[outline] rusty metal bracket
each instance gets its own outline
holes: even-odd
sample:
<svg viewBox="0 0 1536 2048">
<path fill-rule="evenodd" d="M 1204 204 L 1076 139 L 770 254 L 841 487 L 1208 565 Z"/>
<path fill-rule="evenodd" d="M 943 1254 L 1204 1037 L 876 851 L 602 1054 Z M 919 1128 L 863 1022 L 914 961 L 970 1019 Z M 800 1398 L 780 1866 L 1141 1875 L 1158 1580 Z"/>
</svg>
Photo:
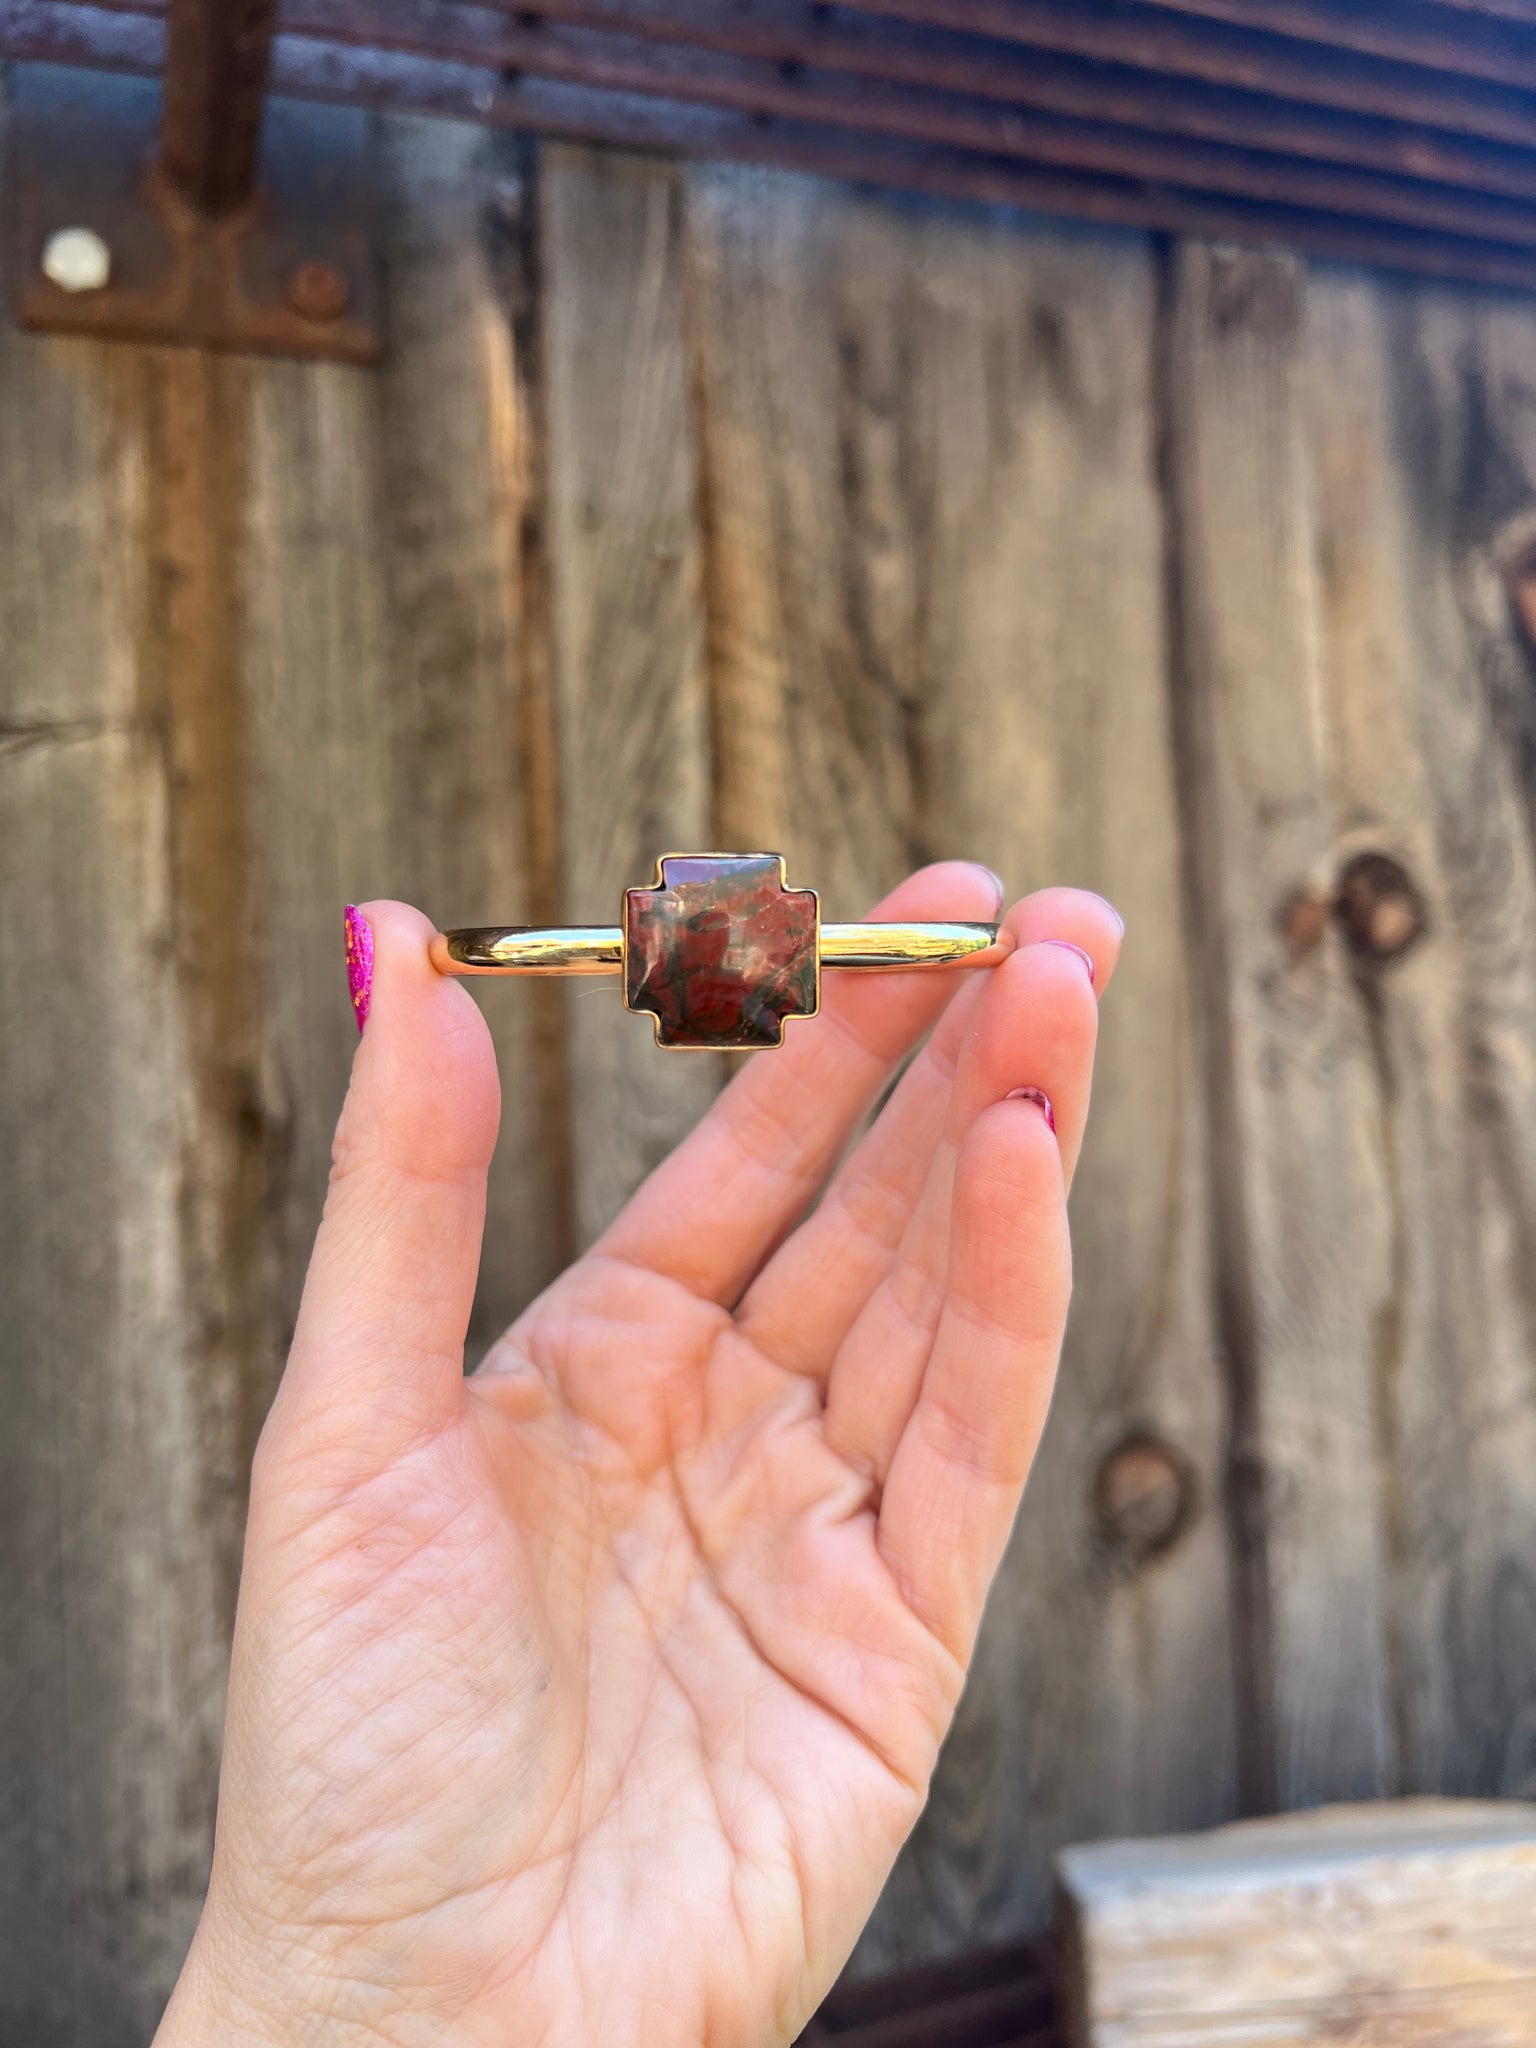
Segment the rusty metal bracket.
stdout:
<svg viewBox="0 0 1536 2048">
<path fill-rule="evenodd" d="M 22 65 L 14 73 L 11 166 L 20 261 L 20 321 L 29 330 L 371 363 L 380 352 L 369 220 L 369 116 L 364 110 L 263 100 L 271 12 L 260 1 L 225 7 L 216 0 L 172 0 L 164 92 L 151 80 L 104 76 L 51 65 Z"/>
</svg>

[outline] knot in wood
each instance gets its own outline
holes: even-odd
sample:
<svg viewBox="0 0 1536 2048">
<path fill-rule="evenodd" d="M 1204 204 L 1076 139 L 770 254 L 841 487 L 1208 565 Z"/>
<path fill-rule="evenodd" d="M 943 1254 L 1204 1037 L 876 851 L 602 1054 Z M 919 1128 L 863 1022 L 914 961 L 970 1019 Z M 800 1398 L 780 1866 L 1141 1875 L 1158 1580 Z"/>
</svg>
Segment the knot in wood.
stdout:
<svg viewBox="0 0 1536 2048">
<path fill-rule="evenodd" d="M 1401 864 L 1386 854 L 1366 852 L 1352 858 L 1340 874 L 1336 896 L 1336 912 L 1354 951 L 1364 958 L 1381 962 L 1401 956 L 1418 938 L 1426 927 L 1427 913 L 1422 894 Z"/>
<path fill-rule="evenodd" d="M 1317 889 L 1298 891 L 1281 909 L 1279 922 L 1289 952 L 1293 960 L 1298 960 L 1314 950 L 1321 942 L 1334 909 L 1333 895 Z"/>
<path fill-rule="evenodd" d="M 1494 541 L 1494 554 L 1516 620 L 1527 643 L 1536 649 L 1536 510 L 1527 509 L 1506 524 Z"/>
<path fill-rule="evenodd" d="M 1184 1531 L 1193 1513 L 1195 1494 L 1194 1476 L 1185 1458 L 1149 1431 L 1137 1431 L 1125 1439 L 1103 1459 L 1094 1482 L 1094 1505 L 1100 1539 L 1121 1563 L 1133 1569 L 1167 1550 Z"/>
</svg>

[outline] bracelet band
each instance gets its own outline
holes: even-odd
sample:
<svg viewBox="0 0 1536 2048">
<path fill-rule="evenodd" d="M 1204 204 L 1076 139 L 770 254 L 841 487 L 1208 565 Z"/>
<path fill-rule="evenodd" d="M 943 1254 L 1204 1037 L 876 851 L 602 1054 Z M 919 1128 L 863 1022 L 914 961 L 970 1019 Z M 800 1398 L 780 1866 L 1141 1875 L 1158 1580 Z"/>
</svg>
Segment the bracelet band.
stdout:
<svg viewBox="0 0 1536 2048">
<path fill-rule="evenodd" d="M 617 926 L 486 927 L 457 929 L 435 935 L 430 948 L 433 965 L 444 975 L 600 975 L 624 971 L 624 929 Z M 867 971 L 996 964 L 1009 950 L 998 938 L 999 927 L 988 922 L 867 922 L 823 924 L 819 927 L 819 961 L 824 969 Z"/>
<path fill-rule="evenodd" d="M 430 943 L 433 965 L 444 975 L 622 974 L 626 1006 L 652 1014 L 658 1044 L 670 1048 L 765 1048 L 780 1044 L 785 1019 L 817 1013 L 822 968 L 867 971 L 994 965 L 1012 949 L 997 924 L 965 921 L 821 924 L 815 891 L 788 889 L 780 855 L 665 855 L 658 861 L 656 887 L 625 892 L 623 923 L 614 926 L 478 927 L 439 932 Z"/>
</svg>

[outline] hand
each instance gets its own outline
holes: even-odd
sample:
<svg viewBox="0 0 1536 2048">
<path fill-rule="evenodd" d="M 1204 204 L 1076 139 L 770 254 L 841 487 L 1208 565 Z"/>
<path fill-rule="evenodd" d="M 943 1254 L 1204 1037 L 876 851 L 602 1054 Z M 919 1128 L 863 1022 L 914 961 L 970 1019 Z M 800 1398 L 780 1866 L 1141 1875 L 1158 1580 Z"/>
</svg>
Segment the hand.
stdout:
<svg viewBox="0 0 1536 2048">
<path fill-rule="evenodd" d="M 398 903 L 366 907 L 376 946 L 372 1008 L 336 1139 L 334 1171 L 288 1366 L 257 1451 L 233 1657 L 213 1875 L 201 1924 L 159 2037 L 161 2048 L 232 2043 L 737 2048 L 791 2041 L 835 1978 L 922 1803 L 1045 1417 L 1070 1294 L 1066 1193 L 1087 1110 L 1098 993 L 1116 962 L 1119 921 L 1098 897 L 1056 890 L 1020 902 L 1007 919 L 1019 949 L 996 969 L 826 979 L 824 1013 L 744 1069 L 598 1243 L 532 1305 L 468 1380 L 462 1368 L 500 1100 L 490 1035 L 470 994 L 429 967 L 427 922 Z M 875 913 L 887 917 L 991 917 L 997 897 L 986 871 L 951 863 L 916 874 Z M 818 1207 L 808 1207 L 894 1065 L 931 1025 L 932 1035 Z"/>
</svg>

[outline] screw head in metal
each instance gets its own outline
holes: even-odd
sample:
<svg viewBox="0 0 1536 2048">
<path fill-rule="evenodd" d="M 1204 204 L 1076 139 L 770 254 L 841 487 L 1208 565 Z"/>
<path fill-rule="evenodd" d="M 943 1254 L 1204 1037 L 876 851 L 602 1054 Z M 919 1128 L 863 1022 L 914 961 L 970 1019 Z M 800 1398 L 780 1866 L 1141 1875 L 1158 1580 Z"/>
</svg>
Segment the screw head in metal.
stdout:
<svg viewBox="0 0 1536 2048">
<path fill-rule="evenodd" d="M 322 260 L 309 260 L 295 267 L 287 281 L 286 295 L 290 307 L 304 318 L 315 321 L 335 320 L 346 310 L 350 297 L 350 287 L 345 273 L 335 264 Z"/>
<path fill-rule="evenodd" d="M 103 238 L 91 228 L 77 225 L 58 230 L 49 237 L 42 252 L 41 267 L 44 274 L 61 290 L 71 293 L 99 291 L 108 283 L 111 272 L 111 250 Z"/>
</svg>

